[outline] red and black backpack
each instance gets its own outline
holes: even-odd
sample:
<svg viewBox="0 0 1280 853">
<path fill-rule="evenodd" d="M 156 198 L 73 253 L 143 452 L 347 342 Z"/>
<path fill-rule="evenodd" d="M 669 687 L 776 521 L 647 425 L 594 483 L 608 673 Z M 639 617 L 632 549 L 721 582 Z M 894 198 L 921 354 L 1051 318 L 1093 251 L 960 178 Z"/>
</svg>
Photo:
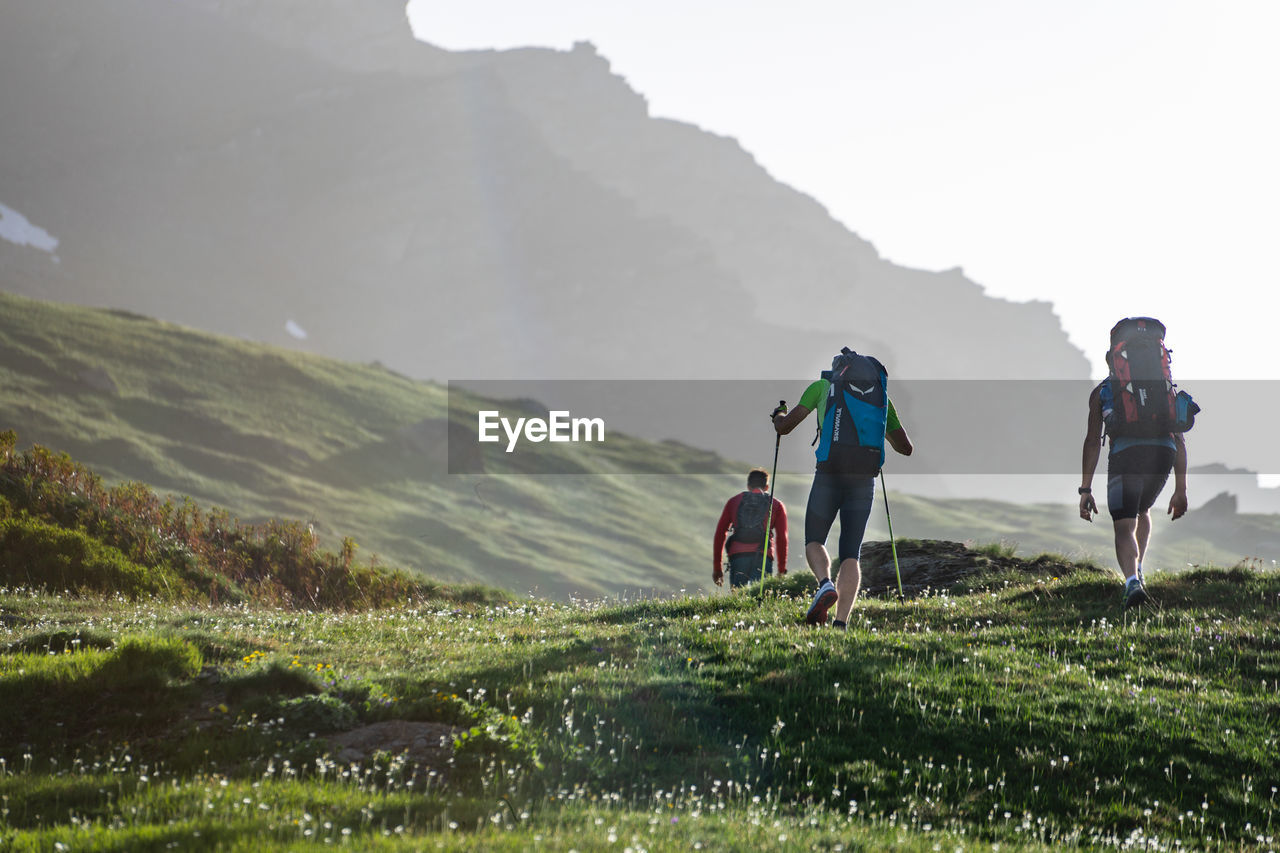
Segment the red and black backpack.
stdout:
<svg viewBox="0 0 1280 853">
<path fill-rule="evenodd" d="M 1100 395 L 1107 434 L 1114 437 L 1154 438 L 1189 430 L 1200 408 L 1185 391 L 1178 391 L 1171 374 L 1171 352 L 1164 343 L 1165 325 L 1150 316 L 1123 319 L 1112 328 L 1109 355 L 1110 377 L 1101 384 Z"/>
</svg>

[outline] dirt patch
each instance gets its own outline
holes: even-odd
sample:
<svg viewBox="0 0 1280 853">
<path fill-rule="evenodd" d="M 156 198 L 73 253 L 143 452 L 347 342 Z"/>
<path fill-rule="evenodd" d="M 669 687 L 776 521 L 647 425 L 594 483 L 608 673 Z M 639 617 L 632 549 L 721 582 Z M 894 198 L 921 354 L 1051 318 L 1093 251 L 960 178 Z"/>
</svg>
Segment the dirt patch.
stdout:
<svg viewBox="0 0 1280 853">
<path fill-rule="evenodd" d="M 365 761 L 379 752 L 397 755 L 405 754 L 410 763 L 442 768 L 453 754 L 453 736 L 461 729 L 440 723 L 393 720 L 371 724 L 327 737 L 332 750 L 333 758 L 341 763 Z"/>
</svg>

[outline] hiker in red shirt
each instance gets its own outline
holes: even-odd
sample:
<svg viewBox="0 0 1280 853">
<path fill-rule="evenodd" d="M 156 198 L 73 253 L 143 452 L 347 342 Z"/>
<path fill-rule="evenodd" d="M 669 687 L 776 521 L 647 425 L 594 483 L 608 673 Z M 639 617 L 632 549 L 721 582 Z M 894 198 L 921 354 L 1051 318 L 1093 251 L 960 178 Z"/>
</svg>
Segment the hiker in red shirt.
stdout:
<svg viewBox="0 0 1280 853">
<path fill-rule="evenodd" d="M 764 560 L 765 525 L 770 499 L 768 492 L 769 472 L 762 468 L 754 468 L 748 473 L 747 490 L 729 499 L 724 508 L 717 524 L 714 536 L 713 580 L 717 586 L 723 585 L 722 559 L 726 544 L 726 535 L 732 525 L 733 533 L 727 541 L 731 588 L 761 580 L 762 563 L 766 574 L 772 574 L 775 554 L 777 559 L 779 577 L 786 574 L 787 547 L 787 520 L 785 506 L 776 497 L 772 501 L 773 511 L 772 515 L 773 529 L 769 537 L 769 557 Z"/>
</svg>

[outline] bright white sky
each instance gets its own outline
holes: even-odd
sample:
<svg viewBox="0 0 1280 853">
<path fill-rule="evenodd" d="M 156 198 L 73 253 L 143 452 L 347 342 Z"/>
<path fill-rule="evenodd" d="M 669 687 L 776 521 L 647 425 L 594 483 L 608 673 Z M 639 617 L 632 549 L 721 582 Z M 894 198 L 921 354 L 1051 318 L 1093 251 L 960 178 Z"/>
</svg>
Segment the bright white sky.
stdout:
<svg viewBox="0 0 1280 853">
<path fill-rule="evenodd" d="M 1280 3 L 1270 0 L 791 0 L 787 4 L 713 0 L 409 0 L 409 16 L 417 37 L 450 50 L 542 46 L 568 50 L 575 41 L 588 40 L 649 103 L 652 115 L 682 120 L 737 139 L 775 178 L 816 198 L 838 219 L 898 264 L 931 270 L 959 267 L 996 297 L 1052 300 L 1069 336 L 1093 358 L 1098 376 L 1111 322 L 1124 315 L 1149 314 L 1166 321 L 1178 378 L 1280 378 L 1274 339 L 1280 197 Z"/>
</svg>

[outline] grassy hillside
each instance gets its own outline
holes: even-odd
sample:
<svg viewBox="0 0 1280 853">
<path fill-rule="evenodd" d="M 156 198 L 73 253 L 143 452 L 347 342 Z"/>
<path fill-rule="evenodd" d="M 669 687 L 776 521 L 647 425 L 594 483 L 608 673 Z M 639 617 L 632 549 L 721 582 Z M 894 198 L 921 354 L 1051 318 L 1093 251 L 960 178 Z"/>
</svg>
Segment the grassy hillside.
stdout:
<svg viewBox="0 0 1280 853">
<path fill-rule="evenodd" d="M 1149 849 L 1273 848 L 1280 760 L 1273 723 L 1280 711 L 1280 574 L 1254 566 L 1149 575 L 1153 605 L 1123 613 L 1111 571 L 1049 554 L 1023 561 L 1005 547 L 902 539 L 899 551 L 908 599 L 898 603 L 888 548 L 877 542 L 865 554 L 867 592 L 844 631 L 802 624 L 814 581 L 805 573 L 736 593 L 624 601 L 523 599 L 480 587 L 448 587 L 358 561 L 351 547 L 325 552 L 301 523 L 275 519 L 249 526 L 186 499 L 162 500 L 138 484 L 109 485 L 68 457 L 39 448 L 18 452 L 12 433 L 0 434 L 0 849 L 288 849 L 311 844 L 345 844 L 360 849 L 831 849 L 1139 846 Z"/>
<path fill-rule="evenodd" d="M 978 543 L 999 543 L 1026 555 L 1050 551 L 1114 566 L 1113 529 L 1104 506 L 1091 524 L 1080 520 L 1075 504 L 1017 504 L 984 499 L 934 499 L 890 493 L 895 534 Z M 1153 511 L 1154 529 L 1148 564 L 1170 572 L 1209 564 L 1232 565 L 1243 562 L 1272 566 L 1280 553 L 1280 516 L 1272 514 L 1215 514 L 1211 509 L 1193 510 L 1178 522 L 1170 522 L 1165 511 L 1172 486 L 1168 486 Z M 869 533 L 874 538 L 888 538 L 881 505 L 877 504 Z M 1095 490 L 1104 479 L 1101 473 L 1095 483 Z"/>
<path fill-rule="evenodd" d="M 310 523 L 323 545 L 335 550 L 346 536 L 385 562 L 449 581 L 472 581 L 558 597 L 656 589 L 670 591 L 706 581 L 710 533 L 723 501 L 738 488 L 746 470 L 697 449 L 616 439 L 617 452 L 631 457 L 632 469 L 723 471 L 725 476 L 665 476 L 658 489 L 649 475 L 613 475 L 600 466 L 579 475 L 528 477 L 491 468 L 483 475 L 447 475 L 447 389 L 407 379 L 375 365 L 355 365 L 214 336 L 135 316 L 43 303 L 0 293 L 0 429 L 16 429 L 23 446 L 35 442 L 84 462 L 110 482 L 141 481 L 163 494 L 187 495 L 248 522 L 283 516 Z"/>
<path fill-rule="evenodd" d="M 1274 572 L 1205 570 L 1151 578 L 1156 608 L 1121 615 L 1116 582 L 1099 569 L 1049 559 L 1028 563 L 971 553 L 974 570 L 964 584 L 901 604 L 891 598 L 861 601 L 847 633 L 801 624 L 812 581 L 794 577 L 767 592 L 599 605 L 536 601 L 418 606 L 324 614 L 250 605 L 214 607 L 0 589 L 0 847 L 16 849 L 289 849 L 313 843 L 382 850 L 757 849 L 1060 849 L 1067 846 L 1190 849 L 1275 848 L 1280 760 L 1273 723 L 1280 713 L 1280 579 Z"/>
<path fill-rule="evenodd" d="M 349 536 L 363 556 L 449 582 L 477 582 L 564 600 L 571 596 L 710 589 L 708 559 L 710 534 L 724 500 L 740 488 L 748 464 L 769 464 L 767 446 L 759 458 L 738 463 L 673 442 L 653 443 L 620 439 L 616 450 L 629 470 L 650 469 L 653 475 L 619 474 L 608 457 L 574 458 L 580 475 L 525 476 L 502 458 L 482 474 L 449 475 L 445 448 L 451 428 L 469 434 L 472 424 L 449 424 L 445 387 L 411 380 L 375 365 L 351 364 L 206 334 L 120 312 L 90 310 L 0 294 L 0 430 L 15 429 L 24 447 L 35 442 L 88 464 L 110 484 L 139 480 L 163 494 L 188 495 L 248 523 L 288 517 L 310 525 L 321 547 L 337 551 Z M 893 497 L 895 532 L 902 536 L 1016 544 L 1025 554 L 1047 550 L 1110 561 L 1110 525 L 1080 523 L 1069 506 L 1003 504 L 993 501 L 931 500 L 903 495 Z M 1200 517 L 1196 512 L 1176 525 L 1158 524 L 1151 562 L 1167 568 L 1261 557 L 1256 542 L 1280 542 L 1280 520 L 1273 516 Z M 795 531 L 802 529 L 809 474 L 782 474 L 777 492 L 789 505 Z M 880 504 L 868 528 L 871 539 L 888 537 Z"/>
</svg>

